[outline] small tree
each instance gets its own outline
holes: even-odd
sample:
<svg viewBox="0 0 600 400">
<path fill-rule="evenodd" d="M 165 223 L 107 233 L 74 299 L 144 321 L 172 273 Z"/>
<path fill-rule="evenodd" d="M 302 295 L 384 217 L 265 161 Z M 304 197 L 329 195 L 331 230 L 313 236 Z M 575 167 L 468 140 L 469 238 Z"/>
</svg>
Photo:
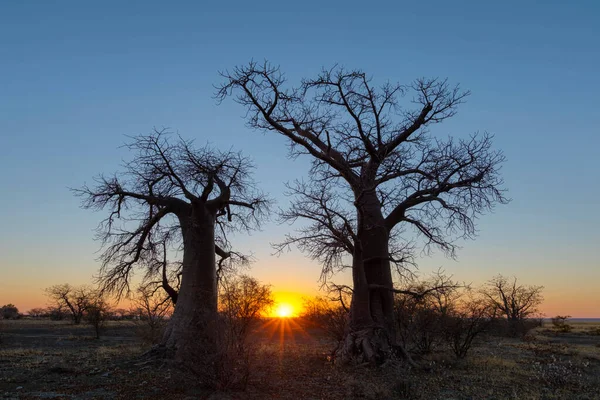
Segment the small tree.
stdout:
<svg viewBox="0 0 600 400">
<path fill-rule="evenodd" d="M 444 326 L 444 330 L 449 341 L 453 351 L 457 358 L 464 358 L 470 349 L 475 338 L 485 331 L 491 323 L 491 315 L 493 312 L 488 304 L 481 299 L 476 297 L 469 293 L 467 299 L 460 301 L 447 317 Z"/>
<path fill-rule="evenodd" d="M 4 319 L 18 319 L 20 315 L 18 309 L 15 305 L 11 304 L 3 305 L 0 309 L 0 316 Z"/>
<path fill-rule="evenodd" d="M 147 285 L 139 286 L 133 299 L 134 308 L 127 314 L 135 317 L 140 326 L 139 334 L 145 340 L 151 343 L 159 343 L 164 331 L 167 321 L 168 316 L 172 314 L 173 308 L 172 297 L 165 293 L 159 292 L 160 286 L 153 289 Z"/>
<path fill-rule="evenodd" d="M 225 318 L 231 335 L 242 349 L 245 343 L 251 330 L 256 324 L 261 316 L 264 316 L 274 304 L 272 293 L 269 285 L 264 285 L 252 277 L 245 275 L 241 275 L 222 280 L 219 297 L 220 309 L 221 313 Z"/>
<path fill-rule="evenodd" d="M 327 337 L 336 341 L 338 345 L 342 343 L 348 328 L 349 312 L 345 307 L 345 303 L 341 293 L 337 304 L 330 299 L 320 296 L 308 298 L 304 298 L 303 305 L 303 312 L 301 316 L 307 323 L 323 331 Z"/>
<path fill-rule="evenodd" d="M 251 363 L 253 348 L 249 343 L 249 336 L 252 330 L 259 322 L 261 317 L 265 315 L 273 307 L 274 302 L 270 286 L 262 284 L 254 278 L 244 275 L 239 276 L 229 276 L 220 280 L 219 307 L 224 329 L 219 341 L 219 356 L 216 360 L 217 373 L 215 385 L 221 389 L 235 388 L 244 389 L 247 385 L 251 370 Z"/>
<path fill-rule="evenodd" d="M 572 317 L 568 315 L 564 316 L 558 315 L 550 319 L 552 323 L 554 327 L 554 328 L 560 332 L 569 332 L 572 330 L 572 326 L 568 324 L 567 325 L 567 320 Z"/>
<path fill-rule="evenodd" d="M 69 313 L 74 324 L 79 324 L 83 317 L 87 306 L 92 296 L 93 292 L 88 286 L 71 286 L 69 283 L 65 284 L 55 285 L 45 289 L 46 294 L 53 303 L 52 308 L 55 309 L 57 315 L 67 312 Z"/>
<path fill-rule="evenodd" d="M 505 316 L 508 322 L 509 334 L 514 336 L 518 334 L 523 333 L 524 323 L 526 319 L 536 315 L 539 311 L 539 307 L 543 300 L 542 292 L 544 288 L 543 286 L 524 285 L 519 285 L 516 277 L 510 278 L 498 275 L 486 283 L 481 292 L 493 309 L 494 309 L 500 314 Z"/>
<path fill-rule="evenodd" d="M 395 290 L 395 317 L 400 338 L 405 347 L 414 349 L 422 353 L 428 353 L 445 342 L 445 324 L 457 307 L 457 301 L 464 293 L 460 290 L 469 288 L 453 280 L 451 276 L 447 276 L 440 270 L 433 274 L 429 279 L 422 281 L 416 280 L 408 284 L 402 289 Z"/>
<path fill-rule="evenodd" d="M 101 330 L 104 328 L 106 322 L 109 318 L 111 314 L 111 307 L 101 292 L 95 292 L 90 297 L 86 305 L 84 315 L 86 322 L 93 326 L 97 339 L 99 339 Z"/>
</svg>

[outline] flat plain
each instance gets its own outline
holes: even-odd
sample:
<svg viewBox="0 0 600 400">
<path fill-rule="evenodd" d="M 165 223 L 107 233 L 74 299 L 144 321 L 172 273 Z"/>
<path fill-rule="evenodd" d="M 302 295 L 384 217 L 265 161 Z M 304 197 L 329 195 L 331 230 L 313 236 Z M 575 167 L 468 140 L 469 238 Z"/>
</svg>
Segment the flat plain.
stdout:
<svg viewBox="0 0 600 400">
<path fill-rule="evenodd" d="M 279 399 L 600 399 L 600 322 L 575 322 L 571 332 L 562 333 L 553 330 L 549 323 L 532 331 L 523 339 L 485 335 L 476 342 L 466 358 L 457 360 L 449 350 L 441 349 L 416 358 L 422 368 L 411 368 L 400 362 L 373 369 L 366 366 L 338 366 L 329 361 L 334 344 L 315 328 L 309 328 L 298 318 L 268 320 L 252 334 L 251 373 L 245 391 L 230 389 L 216 392 L 203 388 L 198 377 L 169 363 L 153 361 L 148 363 L 141 357 L 150 347 L 139 338 L 137 324 L 130 321 L 110 321 L 100 338 L 95 340 L 92 328 L 86 325 L 73 325 L 68 322 L 30 319 L 0 321 L 0 398 L 19 399 Z"/>
</svg>

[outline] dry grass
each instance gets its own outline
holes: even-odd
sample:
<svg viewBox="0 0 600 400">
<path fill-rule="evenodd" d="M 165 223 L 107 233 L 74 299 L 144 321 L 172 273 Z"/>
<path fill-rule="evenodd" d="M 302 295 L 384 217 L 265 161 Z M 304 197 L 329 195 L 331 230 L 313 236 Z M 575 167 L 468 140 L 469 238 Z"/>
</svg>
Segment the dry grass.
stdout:
<svg viewBox="0 0 600 400">
<path fill-rule="evenodd" d="M 135 334 L 126 324 L 112 326 L 112 335 L 99 340 L 86 340 L 87 331 L 61 324 L 45 323 L 46 336 L 39 332 L 40 324 L 20 323 L 9 327 L 5 342 L 0 345 L 0 395 L 27 398 L 39 398 L 39 393 L 62 393 L 80 398 L 119 398 L 182 399 L 186 398 L 269 399 L 519 399 L 600 399 L 600 346 L 600 337 L 587 334 L 589 325 L 567 335 L 546 334 L 544 329 L 538 330 L 525 342 L 516 339 L 490 338 L 477 343 L 466 359 L 457 361 L 449 349 L 418 359 L 426 369 L 416 370 L 399 363 L 393 363 L 381 368 L 335 366 L 327 360 L 333 344 L 316 331 L 306 330 L 297 322 L 289 321 L 285 323 L 270 322 L 255 334 L 252 372 L 245 392 L 213 393 L 197 385 L 198 379 L 167 364 L 138 364 L 137 357 L 146 349 L 140 341 L 121 339 Z M 57 331 L 79 339 L 71 340 L 56 336 Z"/>
</svg>

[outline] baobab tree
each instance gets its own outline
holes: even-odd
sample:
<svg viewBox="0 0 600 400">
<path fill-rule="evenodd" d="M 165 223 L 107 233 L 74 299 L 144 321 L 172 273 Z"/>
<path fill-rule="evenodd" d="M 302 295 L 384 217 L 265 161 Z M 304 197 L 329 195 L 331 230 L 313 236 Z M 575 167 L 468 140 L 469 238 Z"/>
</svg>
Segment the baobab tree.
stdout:
<svg viewBox="0 0 600 400">
<path fill-rule="evenodd" d="M 143 281 L 139 289 L 145 292 L 156 294 L 157 290 L 162 290 L 166 296 L 165 300 L 169 300 L 173 306 L 177 303 L 181 281 L 183 263 L 179 260 L 169 260 L 168 255 L 168 243 L 171 241 L 168 233 L 162 236 L 159 243 L 154 243 L 150 237 L 148 238 L 149 246 L 156 250 L 151 253 L 151 258 L 146 263 L 147 267 L 145 273 Z M 217 284 L 221 281 L 224 275 L 228 275 L 234 274 L 242 267 L 249 265 L 252 260 L 251 256 L 232 250 L 222 250 L 230 247 L 225 231 L 227 222 L 223 222 L 218 219 L 216 223 L 221 234 L 216 236 L 215 252 L 218 257 L 216 273 Z"/>
<path fill-rule="evenodd" d="M 400 272 L 414 260 L 412 255 L 418 243 L 408 237 L 410 227 L 423 239 L 424 249 L 428 251 L 435 245 L 450 256 L 455 256 L 455 239 L 474 237 L 476 216 L 505 201 L 499 169 L 504 157 L 501 152 L 492 149 L 492 136 L 485 134 L 459 139 L 433 137 L 428 129 L 454 115 L 470 93 L 439 79 L 418 79 L 408 85 L 385 83 L 378 88 L 362 70 L 348 71 L 338 66 L 321 72 L 315 79 L 304 79 L 297 87 L 287 87 L 285 78 L 277 66 L 252 62 L 221 74 L 225 80 L 217 89 L 217 98 L 221 101 L 232 94 L 247 110 L 247 122 L 251 128 L 278 133 L 288 139 L 290 157 L 309 155 L 312 159 L 309 182 L 298 181 L 289 186 L 294 202 L 281 216 L 286 222 L 301 219 L 309 221 L 297 234 L 289 236 L 282 246 L 294 244 L 324 265 L 322 278 L 347 266 L 346 255 L 350 254 L 353 282 L 350 328 L 342 354 L 347 358 L 379 362 L 388 358 L 396 344 L 393 316 L 393 265 Z M 413 99 L 405 106 L 401 99 L 410 93 Z"/>
<path fill-rule="evenodd" d="M 210 356 L 215 353 L 217 327 L 217 266 L 216 254 L 223 258 L 229 257 L 229 243 L 225 235 L 233 230 L 249 230 L 258 226 L 269 204 L 264 194 L 257 190 L 250 176 L 253 164 L 239 152 L 222 152 L 208 147 L 194 149 L 192 142 L 180 138 L 172 144 L 166 131 L 156 131 L 149 135 L 136 136 L 126 147 L 136 154 L 119 175 L 96 178 L 96 187 L 85 186 L 75 192 L 83 198 L 83 208 L 109 211 L 108 217 L 98 225 L 98 236 L 102 240 L 104 251 L 101 257 L 100 287 L 119 296 L 130 291 L 130 281 L 136 266 L 145 269 L 146 277 L 161 272 L 166 263 L 165 247 L 182 253 L 180 266 L 180 283 L 173 315 L 170 320 L 161 344 L 180 361 L 202 361 L 210 364 Z M 155 262 L 162 258 L 165 264 Z"/>
</svg>

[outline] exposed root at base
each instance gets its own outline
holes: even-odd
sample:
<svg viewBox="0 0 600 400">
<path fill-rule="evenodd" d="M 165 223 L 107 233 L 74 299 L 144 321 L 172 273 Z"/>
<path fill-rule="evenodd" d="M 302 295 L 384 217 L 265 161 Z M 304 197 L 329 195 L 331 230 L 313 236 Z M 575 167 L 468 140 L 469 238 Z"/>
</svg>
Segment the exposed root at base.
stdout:
<svg viewBox="0 0 600 400">
<path fill-rule="evenodd" d="M 333 362 L 340 362 L 345 364 L 381 366 L 399 361 L 403 361 L 414 368 L 423 368 L 418 363 L 414 361 L 410 355 L 402 345 L 391 344 L 384 330 L 380 328 L 368 328 L 361 330 L 349 333 L 344 342 L 340 342 L 332 355 Z"/>
</svg>

